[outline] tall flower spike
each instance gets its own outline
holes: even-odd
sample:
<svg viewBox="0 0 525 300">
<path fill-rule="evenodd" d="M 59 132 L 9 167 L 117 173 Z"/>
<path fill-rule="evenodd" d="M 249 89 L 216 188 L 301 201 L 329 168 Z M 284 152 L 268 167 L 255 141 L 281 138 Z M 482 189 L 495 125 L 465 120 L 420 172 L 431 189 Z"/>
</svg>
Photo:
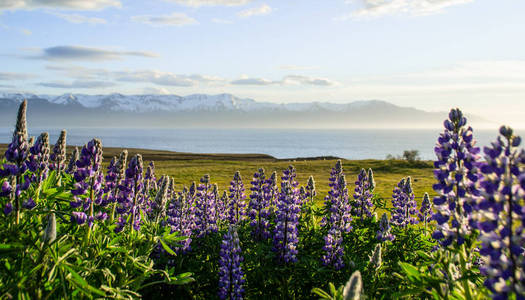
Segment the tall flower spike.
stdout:
<svg viewBox="0 0 525 300">
<path fill-rule="evenodd" d="M 118 204 L 117 208 L 117 212 L 121 215 L 117 222 L 116 232 L 122 231 L 127 223 L 128 217 L 129 216 L 130 223 L 129 223 L 131 230 L 140 230 L 141 221 L 140 217 L 140 213 L 142 209 L 143 201 L 143 195 L 142 191 L 144 187 L 143 176 L 143 162 L 141 154 L 137 154 L 131 158 L 125 171 L 125 178 L 119 186 L 119 195 L 117 199 Z"/>
<path fill-rule="evenodd" d="M 274 246 L 273 250 L 277 253 L 278 261 L 285 263 L 293 263 L 297 261 L 298 227 L 300 209 L 299 192 L 297 188 L 298 183 L 295 180 L 296 175 L 294 166 L 290 166 L 289 168 L 283 171 L 283 175 L 281 178 L 281 191 L 276 206 L 276 210 L 275 225 L 273 241 Z"/>
<path fill-rule="evenodd" d="M 393 241 L 395 238 L 395 234 L 394 236 L 391 232 L 391 226 L 388 217 L 387 213 L 383 213 L 379 225 L 379 229 L 376 234 L 376 238 L 380 241 L 382 242 L 389 241 Z"/>
<path fill-rule="evenodd" d="M 64 171 L 66 167 L 65 163 L 66 159 L 66 134 L 67 136 L 66 130 L 62 130 L 58 139 L 53 148 L 53 151 L 50 157 L 51 164 L 50 166 L 51 170 Z"/>
<path fill-rule="evenodd" d="M 73 190 L 71 190 L 74 200 L 69 203 L 73 209 L 80 208 L 80 210 L 73 213 L 71 217 L 72 222 L 82 225 L 87 220 L 90 227 L 93 223 L 95 218 L 95 206 L 103 206 L 102 197 L 105 191 L 102 189 L 103 175 L 101 165 L 103 159 L 102 154 L 102 142 L 98 139 L 93 139 L 82 148 L 80 157 L 76 162 L 77 171 L 74 174 L 75 185 Z M 96 216 L 98 220 L 105 220 L 108 215 L 102 212 Z"/>
<path fill-rule="evenodd" d="M 432 235 L 434 239 L 439 240 L 442 246 L 446 247 L 454 242 L 458 245 L 463 244 L 466 237 L 471 235 L 472 228 L 477 226 L 474 211 L 479 194 L 479 182 L 480 150 L 475 145 L 471 127 L 466 127 L 467 121 L 459 109 L 452 109 L 449 114 L 449 118 L 444 123 L 445 131 L 439 136 L 435 150 L 438 159 L 434 162 L 434 175 L 438 182 L 432 188 L 440 195 L 433 199 L 435 212 L 431 219 L 437 221 L 436 229 Z"/>
<path fill-rule="evenodd" d="M 26 163 L 28 169 L 34 173 L 33 176 L 32 181 L 40 184 L 47 176 L 49 168 L 50 147 L 49 142 L 49 136 L 47 132 L 43 132 L 38 138 L 35 143 L 30 149 L 30 154 Z"/>
<path fill-rule="evenodd" d="M 154 215 L 156 219 L 156 223 L 157 222 L 165 217 L 166 209 L 168 198 L 168 191 L 169 187 L 170 177 L 166 176 L 160 186 L 160 187 L 157 192 L 154 202 Z"/>
<path fill-rule="evenodd" d="M 69 174 L 73 174 L 76 170 L 77 169 L 76 164 L 77 159 L 78 161 L 79 156 L 79 152 L 78 147 L 75 147 L 70 158 L 66 172 Z"/>
<path fill-rule="evenodd" d="M 27 157 L 29 148 L 28 139 L 27 129 L 26 114 L 27 102 L 25 99 L 21 104 L 18 111 L 17 120 L 15 129 L 13 133 L 12 141 L 9 145 L 5 153 L 5 157 L 8 162 L 14 163 L 19 168 Z M 12 175 L 16 175 L 21 172 L 17 169 L 15 174 Z"/>
<path fill-rule="evenodd" d="M 368 169 L 368 173 L 369 189 L 372 193 L 376 186 L 376 182 L 375 181 L 373 172 L 371 168 Z"/>
<path fill-rule="evenodd" d="M 430 222 L 433 213 L 432 210 L 432 204 L 429 197 L 428 193 L 425 192 L 418 215 L 419 221 L 424 223 L 424 230 L 426 235 L 426 230 L 428 222 Z"/>
<path fill-rule="evenodd" d="M 261 168 L 256 172 L 254 174 L 251 183 L 251 190 L 248 213 L 251 220 L 250 225 L 252 228 L 252 234 L 256 240 L 264 240 L 270 237 L 270 233 L 269 229 L 270 225 L 270 202 L 265 190 L 266 184 L 265 170 Z"/>
<path fill-rule="evenodd" d="M 237 230 L 231 224 L 228 231 L 224 236 L 221 245 L 219 264 L 219 289 L 218 294 L 221 299 L 243 299 L 244 290 L 243 285 L 245 281 L 241 265 L 243 258 L 241 255 L 241 250 Z"/>
<path fill-rule="evenodd" d="M 355 271 L 351 276 L 345 286 L 343 290 L 343 300 L 357 300 L 361 299 L 362 287 L 362 280 L 360 271 Z"/>
<path fill-rule="evenodd" d="M 187 237 L 184 241 L 180 241 L 183 247 L 177 247 L 176 251 L 180 253 L 184 253 L 191 250 L 192 235 L 192 231 L 194 224 L 194 208 L 191 203 L 193 202 L 189 199 L 190 195 L 187 189 L 185 187 L 182 192 L 180 192 L 176 198 L 171 201 L 168 207 L 167 214 L 167 222 L 171 228 L 171 233 L 175 232 L 179 232 L 181 236 Z"/>
<path fill-rule="evenodd" d="M 376 244 L 376 245 L 373 252 L 371 256 L 369 256 L 369 266 L 375 270 L 379 269 L 381 267 L 382 263 L 382 249 L 381 244 Z"/>
<path fill-rule="evenodd" d="M 362 168 L 355 182 L 355 186 L 353 198 L 354 198 L 354 204 L 352 208 L 353 215 L 363 218 L 372 216 L 370 209 L 373 205 L 372 200 L 373 195 L 371 191 L 370 184 L 370 180 L 367 171 Z"/>
<path fill-rule="evenodd" d="M 310 176 L 307 183 L 306 190 L 306 197 L 307 197 L 309 202 L 313 202 L 313 198 L 317 195 L 314 177 L 312 176 Z"/>
<path fill-rule="evenodd" d="M 205 236 L 218 230 L 215 209 L 215 201 L 214 197 L 212 184 L 210 182 L 210 176 L 207 174 L 200 179 L 200 183 L 197 187 L 195 210 L 195 232 L 198 238 Z"/>
<path fill-rule="evenodd" d="M 54 242 L 56 238 L 57 234 L 56 229 L 56 218 L 55 213 L 50 213 L 47 217 L 47 225 L 44 232 L 43 239 L 45 243 L 50 244 Z"/>
<path fill-rule="evenodd" d="M 417 202 L 414 200 L 415 198 L 411 185 L 411 178 L 407 177 L 402 179 L 394 189 L 392 199 L 392 204 L 394 209 L 392 213 L 392 223 L 397 226 L 405 228 L 410 224 L 414 224 L 419 223 L 415 217 L 417 210 Z"/>
<path fill-rule="evenodd" d="M 521 143 L 521 137 L 513 135 L 513 130 L 508 127 L 500 127 L 500 137 L 490 146 L 484 149 L 486 163 L 480 168 L 483 175 L 481 183 L 481 193 L 479 227 L 481 231 L 480 238 L 482 242 L 480 253 L 484 259 L 484 263 L 480 269 L 483 275 L 488 276 L 484 284 L 492 291 L 494 299 L 525 299 L 525 259 L 524 255 L 525 237 L 525 171 L 524 167 L 525 159 L 525 150 L 519 147 Z"/>
<path fill-rule="evenodd" d="M 342 244 L 343 242 L 343 234 L 349 232 L 352 228 L 351 223 L 352 219 L 351 212 L 351 206 L 349 205 L 347 183 L 343 170 L 341 161 L 339 160 L 331 171 L 331 175 L 329 179 L 330 190 L 325 199 L 325 205 L 326 215 L 322 221 L 322 225 L 328 228 L 327 234 L 324 238 L 325 244 L 323 249 L 325 253 L 321 259 L 322 263 L 327 266 L 332 266 L 338 270 L 344 267 L 343 257 L 344 251 Z"/>
<path fill-rule="evenodd" d="M 230 224 L 235 225 L 242 221 L 246 215 L 245 206 L 246 208 L 245 198 L 246 198 L 244 185 L 239 170 L 234 175 L 233 179 L 230 184 L 229 192 L 228 213 L 228 220 Z"/>
</svg>

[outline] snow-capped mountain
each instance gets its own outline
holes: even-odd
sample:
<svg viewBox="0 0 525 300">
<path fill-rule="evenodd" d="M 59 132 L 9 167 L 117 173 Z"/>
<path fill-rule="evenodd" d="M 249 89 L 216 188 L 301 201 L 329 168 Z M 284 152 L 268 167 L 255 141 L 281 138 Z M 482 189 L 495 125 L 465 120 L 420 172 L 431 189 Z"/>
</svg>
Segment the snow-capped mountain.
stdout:
<svg viewBox="0 0 525 300">
<path fill-rule="evenodd" d="M 132 126 L 137 128 L 150 127 L 251 128 L 371 128 L 438 127 L 446 116 L 446 112 L 427 112 L 413 108 L 397 106 L 387 102 L 378 100 L 358 101 L 346 103 L 311 102 L 303 103 L 283 103 L 261 102 L 246 98 L 239 98 L 229 94 L 210 95 L 196 94 L 187 96 L 167 95 L 125 95 L 116 93 L 107 95 L 65 94 L 60 96 L 40 95 L 23 93 L 17 94 L 0 94 L 0 127 L 11 126 L 16 116 L 17 107 L 24 99 L 28 99 L 28 118 L 33 126 L 50 127 L 128 127 Z"/>
<path fill-rule="evenodd" d="M 65 94 L 59 96 L 41 95 L 22 93 L 15 93 L 13 94 L 5 93 L 0 95 L 0 99 L 8 99 L 16 102 L 20 102 L 27 98 L 30 103 L 32 99 L 40 99 L 45 100 L 52 104 L 67 105 L 79 105 L 85 108 L 102 108 L 120 112 L 159 112 L 208 111 L 240 111 L 249 112 L 265 110 L 274 111 L 287 111 L 296 112 L 317 110 L 338 111 L 345 111 L 366 106 L 394 106 L 384 101 L 373 100 L 367 101 L 358 101 L 345 104 L 341 104 L 322 102 L 296 103 L 282 103 L 258 102 L 252 99 L 246 98 L 239 98 L 230 94 L 209 95 L 201 94 L 195 94 L 187 96 L 167 95 L 125 95 L 117 93 L 106 95 Z"/>
</svg>

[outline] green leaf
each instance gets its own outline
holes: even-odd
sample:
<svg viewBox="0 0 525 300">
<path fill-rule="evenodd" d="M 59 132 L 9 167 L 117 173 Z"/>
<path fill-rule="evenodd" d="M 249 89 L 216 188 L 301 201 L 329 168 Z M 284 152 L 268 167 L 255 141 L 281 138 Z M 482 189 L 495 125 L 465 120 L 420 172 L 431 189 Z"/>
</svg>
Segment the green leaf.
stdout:
<svg viewBox="0 0 525 300">
<path fill-rule="evenodd" d="M 72 276 L 71 278 L 73 282 L 81 288 L 85 290 L 87 289 L 88 290 L 98 295 L 102 296 L 106 296 L 106 294 L 102 291 L 88 284 L 88 282 L 84 279 L 70 267 L 66 265 L 63 266 L 69 271 Z"/>
<path fill-rule="evenodd" d="M 421 275 L 417 268 L 415 267 L 410 264 L 402 262 L 399 262 L 400 267 L 401 267 L 406 274 L 410 277 L 412 277 L 416 279 L 417 280 L 419 280 Z"/>
<path fill-rule="evenodd" d="M 174 256 L 176 256 L 176 253 L 162 240 L 164 239 L 159 239 L 164 250 L 170 254 Z"/>
</svg>

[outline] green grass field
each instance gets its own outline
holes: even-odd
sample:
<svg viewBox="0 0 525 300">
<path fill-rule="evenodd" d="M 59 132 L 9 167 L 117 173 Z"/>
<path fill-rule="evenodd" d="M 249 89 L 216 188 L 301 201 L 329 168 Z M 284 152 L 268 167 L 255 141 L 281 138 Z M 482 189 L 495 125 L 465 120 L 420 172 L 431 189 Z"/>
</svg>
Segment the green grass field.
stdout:
<svg viewBox="0 0 525 300">
<path fill-rule="evenodd" d="M 314 176 L 318 193 L 316 199 L 321 202 L 329 190 L 328 181 L 331 169 L 337 161 L 334 157 L 287 160 L 277 159 L 267 155 L 259 154 L 197 154 L 155 150 L 135 149 L 128 149 L 130 157 L 137 153 L 142 153 L 145 165 L 151 161 L 155 161 L 157 178 L 164 173 L 174 178 L 177 190 L 181 190 L 184 185 L 189 186 L 194 181 L 198 181 L 205 174 L 209 174 L 213 182 L 218 184 L 221 191 L 227 189 L 235 171 L 240 171 L 246 187 L 246 193 L 249 194 L 250 182 L 254 173 L 258 168 L 263 167 L 268 175 L 275 170 L 280 177 L 283 170 L 291 164 L 297 169 L 298 180 L 301 185 L 305 185 L 309 176 Z M 361 168 L 373 168 L 376 184 L 375 194 L 383 198 L 391 198 L 392 191 L 402 177 L 411 176 L 413 180 L 413 187 L 416 197 L 420 197 L 426 192 L 432 195 L 432 185 L 434 181 L 432 172 L 433 168 L 432 163 L 427 161 L 422 161 L 411 163 L 401 160 L 342 160 L 349 188 L 349 194 L 353 193 L 354 183 Z M 122 149 L 105 147 L 104 152 L 104 161 L 107 166 L 112 156 L 117 156 Z M 6 145 L 2 144 L 0 148 L 0 153 L 4 154 Z M 72 152 L 72 147 L 68 147 L 68 154 Z"/>
</svg>

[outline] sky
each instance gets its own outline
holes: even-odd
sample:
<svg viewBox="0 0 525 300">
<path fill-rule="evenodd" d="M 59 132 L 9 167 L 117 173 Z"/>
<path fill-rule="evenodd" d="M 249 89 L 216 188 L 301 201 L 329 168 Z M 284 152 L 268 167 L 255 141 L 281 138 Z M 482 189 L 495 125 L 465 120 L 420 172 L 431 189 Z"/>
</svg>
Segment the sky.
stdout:
<svg viewBox="0 0 525 300">
<path fill-rule="evenodd" d="M 228 93 L 261 101 L 278 102 L 299 102 L 322 101 L 339 103 L 375 99 L 430 111 L 447 111 L 453 107 L 459 107 L 469 114 L 475 114 L 495 122 L 525 129 L 525 1 L 521 0 L 193 0 L 0 0 L 0 92 L 25 92 L 57 95 L 67 93 L 102 94 L 114 93 L 133 94 L 175 94 L 179 95 Z"/>
</svg>

